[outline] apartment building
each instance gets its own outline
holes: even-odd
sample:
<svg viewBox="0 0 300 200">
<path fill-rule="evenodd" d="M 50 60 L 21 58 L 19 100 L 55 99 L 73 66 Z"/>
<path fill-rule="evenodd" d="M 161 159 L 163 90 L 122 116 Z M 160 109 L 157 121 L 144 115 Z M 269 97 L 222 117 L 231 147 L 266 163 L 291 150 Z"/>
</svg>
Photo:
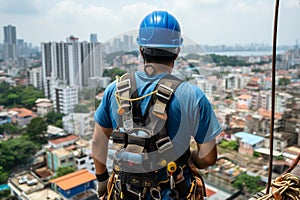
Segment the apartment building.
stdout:
<svg viewBox="0 0 300 200">
<path fill-rule="evenodd" d="M 62 118 L 63 124 L 63 129 L 68 133 L 78 135 L 82 135 L 91 134 L 93 129 L 93 128 L 91 125 L 91 120 L 93 120 L 94 119 L 90 116 L 94 114 L 92 113 L 70 113 Z"/>
<path fill-rule="evenodd" d="M 70 86 L 61 85 L 54 87 L 54 89 L 52 90 L 53 94 L 51 95 L 51 99 L 53 103 L 54 110 L 59 113 L 66 114 L 68 114 L 72 112 L 75 107 L 78 103 L 78 88 L 75 86 Z"/>
<path fill-rule="evenodd" d="M 42 89 L 43 89 L 42 72 L 42 67 L 37 67 L 39 68 L 34 68 L 30 70 L 29 71 L 29 83 L 35 87 L 36 88 L 41 90 Z"/>
</svg>

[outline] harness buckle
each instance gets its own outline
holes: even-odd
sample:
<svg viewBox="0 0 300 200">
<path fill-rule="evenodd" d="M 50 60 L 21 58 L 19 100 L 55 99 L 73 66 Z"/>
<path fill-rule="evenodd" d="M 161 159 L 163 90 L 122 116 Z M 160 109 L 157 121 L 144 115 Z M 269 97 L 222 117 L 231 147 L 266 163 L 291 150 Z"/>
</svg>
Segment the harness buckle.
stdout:
<svg viewBox="0 0 300 200">
<path fill-rule="evenodd" d="M 168 150 L 173 148 L 173 145 L 169 136 L 168 136 L 166 137 L 165 137 L 157 141 L 156 140 L 156 145 L 159 153 L 162 153 Z"/>
<path fill-rule="evenodd" d="M 117 83 L 116 88 L 117 88 L 117 92 L 122 92 L 130 89 L 131 87 L 130 80 L 128 79 L 126 79 L 122 81 Z"/>
<path fill-rule="evenodd" d="M 138 196 L 138 199 L 141 200 L 143 199 L 141 198 L 144 198 L 147 191 L 147 188 L 144 187 L 142 193 L 141 191 L 137 191 L 137 190 L 131 187 L 131 185 L 127 184 L 126 183 L 127 188 L 127 192 L 128 191 L 137 196 Z"/>
<path fill-rule="evenodd" d="M 171 88 L 165 85 L 161 84 L 160 83 L 157 89 L 158 90 L 157 95 L 158 96 L 166 100 L 170 100 L 170 99 L 172 95 L 174 90 Z"/>
</svg>

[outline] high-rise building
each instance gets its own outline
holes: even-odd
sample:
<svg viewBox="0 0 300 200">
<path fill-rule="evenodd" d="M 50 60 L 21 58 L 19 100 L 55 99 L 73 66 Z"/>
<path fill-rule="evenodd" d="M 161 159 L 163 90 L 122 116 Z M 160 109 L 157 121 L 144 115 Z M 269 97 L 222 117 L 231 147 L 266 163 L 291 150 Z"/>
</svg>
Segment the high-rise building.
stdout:
<svg viewBox="0 0 300 200">
<path fill-rule="evenodd" d="M 98 42 L 97 35 L 96 33 L 91 33 L 90 36 L 90 42 L 93 43 L 97 43 Z"/>
<path fill-rule="evenodd" d="M 40 67 L 36 68 L 34 68 L 29 71 L 29 83 L 35 87 L 35 88 L 42 89 L 42 68 Z"/>
<path fill-rule="evenodd" d="M 4 31 L 3 55 L 3 59 L 6 61 L 7 60 L 15 60 L 17 57 L 17 44 L 16 27 L 11 25 L 7 25 L 6 27 L 5 25 L 3 29 Z"/>
<path fill-rule="evenodd" d="M 59 86 L 55 86 L 53 90 L 52 89 L 53 93 L 51 96 L 51 99 L 53 103 L 54 110 L 59 113 L 66 114 L 68 114 L 72 112 L 75 107 L 78 103 L 78 91 L 76 86 L 67 86 L 61 85 Z"/>
<path fill-rule="evenodd" d="M 64 85 L 77 86 L 81 88 L 89 85 L 88 84 L 89 78 L 94 77 L 101 76 L 102 74 L 103 61 L 102 54 L 102 45 L 99 43 L 79 42 L 78 39 L 72 36 L 67 39 L 67 42 L 58 42 L 42 43 L 41 47 L 42 55 L 43 78 L 44 84 L 44 89 L 45 95 L 49 98 L 51 98 L 51 90 L 50 92 L 51 85 L 57 85 L 53 82 L 58 82 Z"/>
</svg>

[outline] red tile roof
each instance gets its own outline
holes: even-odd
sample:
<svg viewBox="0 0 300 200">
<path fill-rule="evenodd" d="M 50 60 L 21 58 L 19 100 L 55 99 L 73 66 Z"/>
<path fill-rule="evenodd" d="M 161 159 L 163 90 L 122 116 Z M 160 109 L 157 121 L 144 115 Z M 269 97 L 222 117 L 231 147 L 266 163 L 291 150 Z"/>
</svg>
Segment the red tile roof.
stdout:
<svg viewBox="0 0 300 200">
<path fill-rule="evenodd" d="M 69 174 L 55 179 L 50 180 L 50 183 L 53 183 L 60 187 L 60 188 L 64 190 L 68 190 L 70 189 L 86 183 L 92 181 L 96 179 L 96 176 L 88 171 L 87 169 L 82 169 L 82 170 L 75 172 Z"/>
<path fill-rule="evenodd" d="M 248 99 L 252 98 L 252 96 L 247 94 L 243 94 L 238 97 L 240 99 Z"/>
<path fill-rule="evenodd" d="M 25 108 L 13 108 L 9 110 L 12 111 L 18 112 L 18 117 L 24 117 L 29 116 L 34 117 L 38 116 L 30 110 Z"/>
<path fill-rule="evenodd" d="M 65 142 L 78 139 L 78 136 L 74 135 L 70 135 L 66 137 L 65 137 L 52 140 L 49 140 L 49 142 L 56 144 L 64 143 Z"/>
</svg>

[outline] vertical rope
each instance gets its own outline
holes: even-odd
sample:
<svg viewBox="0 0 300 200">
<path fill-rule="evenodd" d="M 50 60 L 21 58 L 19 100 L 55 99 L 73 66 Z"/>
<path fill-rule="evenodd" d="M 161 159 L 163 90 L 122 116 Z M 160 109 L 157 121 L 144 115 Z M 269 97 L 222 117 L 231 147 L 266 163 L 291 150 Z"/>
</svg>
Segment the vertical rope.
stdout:
<svg viewBox="0 0 300 200">
<path fill-rule="evenodd" d="M 270 133 L 270 150 L 269 165 L 268 178 L 268 182 L 266 190 L 266 194 L 268 194 L 271 186 L 272 179 L 272 175 L 273 155 L 273 142 L 274 128 L 274 124 L 275 104 L 275 88 L 276 80 L 275 82 L 276 74 L 276 50 L 277 32 L 278 16 L 279 4 L 279 0 L 276 0 L 275 11 L 274 20 L 273 39 L 273 43 L 272 62 L 272 107 L 271 114 Z"/>
</svg>

